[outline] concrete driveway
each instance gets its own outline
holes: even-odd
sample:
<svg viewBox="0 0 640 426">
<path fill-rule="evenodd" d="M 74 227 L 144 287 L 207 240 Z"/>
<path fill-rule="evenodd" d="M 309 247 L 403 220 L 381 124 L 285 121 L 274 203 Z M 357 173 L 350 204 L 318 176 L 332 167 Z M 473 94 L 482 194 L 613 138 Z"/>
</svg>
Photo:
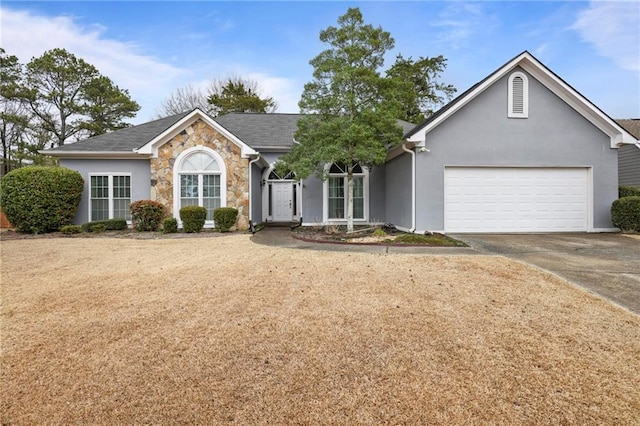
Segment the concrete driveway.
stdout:
<svg viewBox="0 0 640 426">
<path fill-rule="evenodd" d="M 476 234 L 452 235 L 480 252 L 498 254 L 528 263 L 551 272 L 640 315 L 640 236 L 619 234 L 581 234 Z"/>
</svg>

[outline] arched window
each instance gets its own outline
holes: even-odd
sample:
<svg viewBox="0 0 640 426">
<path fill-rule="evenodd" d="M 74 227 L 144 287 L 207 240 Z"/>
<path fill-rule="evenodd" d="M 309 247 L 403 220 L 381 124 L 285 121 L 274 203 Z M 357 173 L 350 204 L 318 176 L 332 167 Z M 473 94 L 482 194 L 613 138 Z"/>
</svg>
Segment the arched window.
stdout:
<svg viewBox="0 0 640 426">
<path fill-rule="evenodd" d="M 528 79 L 525 73 L 519 72 L 514 72 L 509 76 L 508 83 L 508 118 L 528 118 Z"/>
<path fill-rule="evenodd" d="M 328 168 L 328 177 L 325 183 L 325 194 L 326 217 L 329 221 L 334 220 L 344 220 L 347 218 L 348 204 L 348 181 L 346 165 L 341 163 L 333 163 Z M 368 173 L 357 162 L 353 167 L 353 220 L 366 220 L 368 203 Z"/>
<path fill-rule="evenodd" d="M 195 147 L 184 151 L 176 160 L 176 167 L 174 173 L 174 216 L 179 219 L 179 212 L 182 207 L 194 205 L 205 207 L 207 211 L 206 222 L 209 226 L 213 225 L 213 210 L 226 205 L 226 175 L 223 159 L 214 151 L 205 147 Z"/>
</svg>

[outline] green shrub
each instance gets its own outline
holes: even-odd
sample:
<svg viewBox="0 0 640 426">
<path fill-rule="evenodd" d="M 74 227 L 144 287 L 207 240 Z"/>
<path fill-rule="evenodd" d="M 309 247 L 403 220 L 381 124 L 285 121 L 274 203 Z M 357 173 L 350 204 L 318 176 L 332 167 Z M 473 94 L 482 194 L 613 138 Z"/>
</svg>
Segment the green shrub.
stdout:
<svg viewBox="0 0 640 426">
<path fill-rule="evenodd" d="M 186 206 L 181 208 L 179 213 L 183 226 L 184 232 L 191 233 L 196 233 L 201 231 L 204 226 L 206 218 L 206 210 L 204 207 L 196 206 Z"/>
<path fill-rule="evenodd" d="M 640 232 L 640 196 L 632 196 L 628 197 L 620 198 L 613 202 L 611 209 L 612 223 L 615 226 L 626 232 L 633 231 Z"/>
<path fill-rule="evenodd" d="M 106 228 L 105 224 L 101 223 L 97 223 L 92 226 L 92 232 L 95 233 L 101 233 L 105 231 L 106 229 Z"/>
<path fill-rule="evenodd" d="M 112 219 L 99 221 L 94 221 L 82 224 L 82 228 L 84 232 L 93 232 L 93 226 L 100 224 L 105 226 L 105 230 L 122 230 L 127 229 L 128 225 L 125 219 L 117 218 Z"/>
<path fill-rule="evenodd" d="M 132 218 L 133 227 L 139 231 L 157 231 L 163 219 L 166 215 L 166 209 L 161 203 L 150 200 L 139 200 L 130 204 L 130 210 Z"/>
<path fill-rule="evenodd" d="M 214 221 L 216 229 L 221 232 L 227 232 L 235 225 L 238 213 L 237 209 L 230 207 L 222 207 L 214 210 Z"/>
<path fill-rule="evenodd" d="M 383 237 L 387 236 L 387 234 L 384 230 L 380 228 L 377 228 L 373 231 L 372 236 L 377 237 Z"/>
<path fill-rule="evenodd" d="M 84 182 L 80 173 L 66 168 L 60 167 L 28 166 L 14 170 L 6 175 L 0 181 L 0 203 L 7 218 L 18 231 L 36 234 L 55 231 L 66 225 L 71 224 L 82 196 Z"/>
<path fill-rule="evenodd" d="M 77 225 L 65 225 L 60 228 L 60 232 L 67 235 L 82 233 L 83 229 L 81 226 Z"/>
<path fill-rule="evenodd" d="M 178 230 L 178 226 L 177 219 L 176 219 L 172 217 L 164 219 L 163 224 L 163 233 L 167 234 L 170 233 L 176 233 Z"/>
<path fill-rule="evenodd" d="M 635 187 L 631 186 L 619 186 L 619 198 L 634 196 L 640 196 L 640 188 Z"/>
</svg>

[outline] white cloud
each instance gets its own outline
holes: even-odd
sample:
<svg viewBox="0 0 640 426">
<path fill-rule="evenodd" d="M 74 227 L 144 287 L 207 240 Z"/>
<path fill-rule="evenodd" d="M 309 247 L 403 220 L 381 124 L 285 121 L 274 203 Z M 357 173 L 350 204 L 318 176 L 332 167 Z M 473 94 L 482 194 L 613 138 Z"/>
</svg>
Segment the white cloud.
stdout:
<svg viewBox="0 0 640 426">
<path fill-rule="evenodd" d="M 621 68 L 640 72 L 640 5 L 637 1 L 623 2 L 608 2 L 592 1 L 587 9 L 581 11 L 571 28 L 579 32 L 583 40 L 594 45 L 599 55 L 612 59 Z"/>
<path fill-rule="evenodd" d="M 479 33 L 488 32 L 492 30 L 498 23 L 497 19 L 493 16 L 486 14 L 482 4 L 461 2 L 451 2 L 439 13 L 438 18 L 428 25 L 439 28 L 443 31 L 436 38 L 439 43 L 451 46 L 452 48 L 457 49 L 464 47 L 469 43 L 474 42 L 473 35 Z"/>
<path fill-rule="evenodd" d="M 257 82 L 261 90 L 262 96 L 272 96 L 279 106 L 276 112 L 285 113 L 295 113 L 299 112 L 298 102 L 302 91 L 302 87 L 297 87 L 293 80 L 285 78 L 277 77 L 261 73 L 249 73 L 246 77 Z"/>
<path fill-rule="evenodd" d="M 152 117 L 155 108 L 164 97 L 166 88 L 176 85 L 178 80 L 188 74 L 188 70 L 178 68 L 151 56 L 139 52 L 140 48 L 134 44 L 106 38 L 105 33 L 106 29 L 100 25 L 80 26 L 73 17 L 65 16 L 49 17 L 36 15 L 26 11 L 10 9 L 3 7 L 0 11 L 0 22 L 2 29 L 2 46 L 8 54 L 17 56 L 21 62 L 26 63 L 33 57 L 41 56 L 45 51 L 55 48 L 63 48 L 98 68 L 100 72 L 113 80 L 120 88 L 128 89 L 131 95 L 142 107 L 135 122 L 145 121 Z"/>
<path fill-rule="evenodd" d="M 112 79 L 120 88 L 129 90 L 131 97 L 142 106 L 137 117 L 131 121 L 135 124 L 153 119 L 162 101 L 178 88 L 190 85 L 199 89 L 206 89 L 212 78 L 239 75 L 253 79 L 258 82 L 264 94 L 271 96 L 278 102 L 278 112 L 298 112 L 297 104 L 302 88 L 290 79 L 273 76 L 266 72 L 255 72 L 255 68 L 246 65 L 229 63 L 211 58 L 205 61 L 192 61 L 180 68 L 171 64 L 171 52 L 167 52 L 167 59 L 163 60 L 143 53 L 143 47 L 133 42 L 124 42 L 107 37 L 107 28 L 98 24 L 82 26 L 76 18 L 69 16 L 47 16 L 37 15 L 29 11 L 0 7 L 1 45 L 9 54 L 17 56 L 22 63 L 27 63 L 31 58 L 41 56 L 45 51 L 55 48 L 63 48 L 97 67 L 102 74 Z M 217 20 L 219 29 L 226 31 L 234 26 L 231 21 Z M 202 34 L 194 32 L 187 37 L 202 38 Z M 211 70 L 216 70 L 217 75 L 211 75 Z"/>
</svg>

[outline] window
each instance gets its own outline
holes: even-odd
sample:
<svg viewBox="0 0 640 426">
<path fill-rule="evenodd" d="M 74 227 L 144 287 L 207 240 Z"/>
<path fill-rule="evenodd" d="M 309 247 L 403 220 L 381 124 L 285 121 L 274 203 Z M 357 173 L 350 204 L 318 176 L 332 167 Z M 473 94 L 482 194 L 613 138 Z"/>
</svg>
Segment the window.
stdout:
<svg viewBox="0 0 640 426">
<path fill-rule="evenodd" d="M 329 168 L 329 176 L 326 183 L 326 202 L 327 218 L 330 220 L 344 220 L 347 218 L 348 204 L 348 185 L 347 170 L 344 164 L 334 163 Z M 365 182 L 368 176 L 360 165 L 355 164 L 353 168 L 353 218 L 356 220 L 366 220 L 365 198 L 367 194 Z"/>
<path fill-rule="evenodd" d="M 116 218 L 125 218 L 128 222 L 131 218 L 129 208 L 131 201 L 131 175 L 126 175 L 107 174 L 103 175 L 90 175 L 90 221 L 104 220 Z"/>
<path fill-rule="evenodd" d="M 179 211 L 182 207 L 195 205 L 205 207 L 206 211 L 206 223 L 213 224 L 213 213 L 216 208 L 223 207 L 225 178 L 224 173 L 224 163 L 217 153 L 205 147 L 196 147 L 183 152 L 176 161 L 177 169 L 174 193 L 177 193 L 177 198 L 174 204 L 175 216 L 179 218 Z"/>
<path fill-rule="evenodd" d="M 515 72 L 508 78 L 508 118 L 528 118 L 528 79 L 525 73 L 519 72 Z"/>
</svg>

